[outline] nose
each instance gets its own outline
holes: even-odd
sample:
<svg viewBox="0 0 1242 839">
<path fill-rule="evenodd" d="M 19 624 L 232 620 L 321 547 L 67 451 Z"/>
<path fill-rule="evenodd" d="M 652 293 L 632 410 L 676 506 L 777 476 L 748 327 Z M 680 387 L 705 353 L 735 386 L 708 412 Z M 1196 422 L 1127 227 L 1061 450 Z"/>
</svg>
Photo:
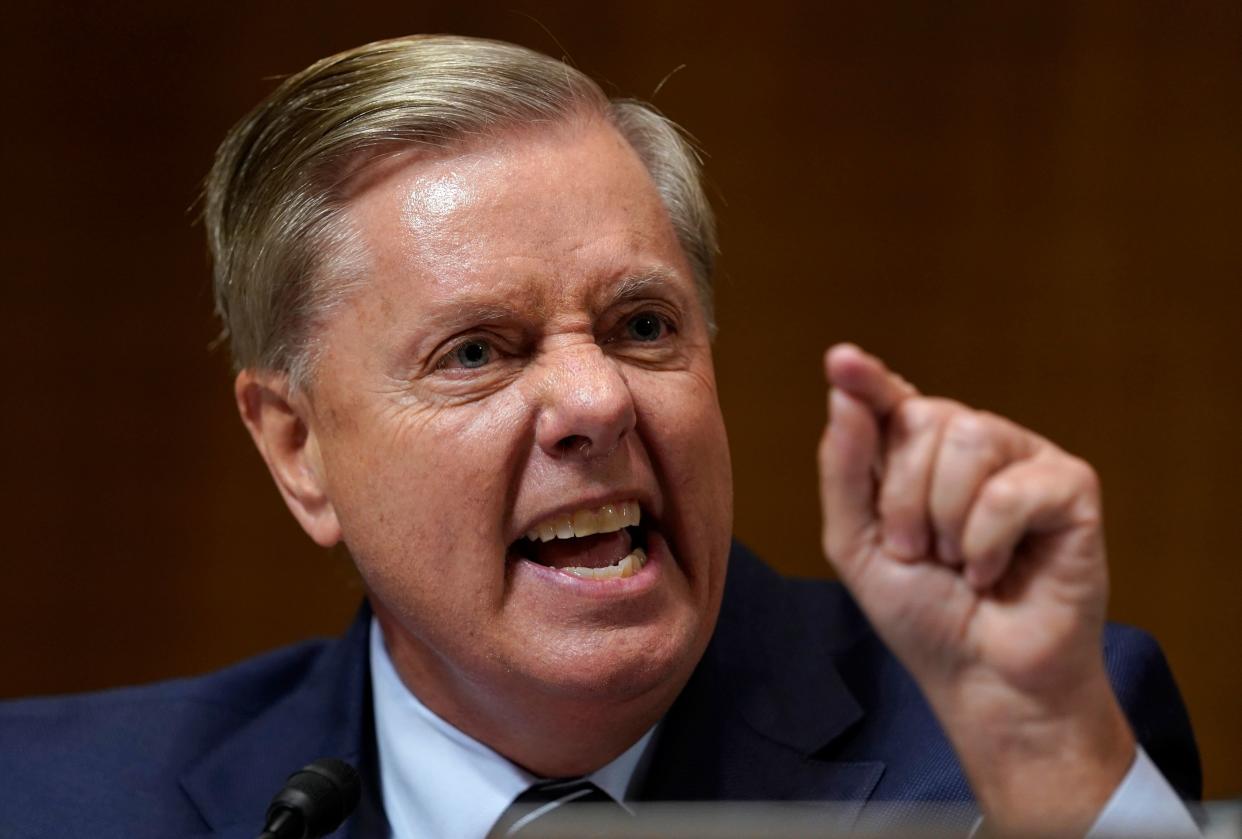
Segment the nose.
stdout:
<svg viewBox="0 0 1242 839">
<path fill-rule="evenodd" d="M 543 399 L 536 427 L 537 444 L 549 455 L 556 458 L 594 459 L 612 454 L 627 434 L 634 429 L 636 422 L 635 404 L 629 386 L 613 361 L 607 357 L 598 345 L 591 343 L 561 349 L 555 361 L 549 359 L 541 385 Z"/>
</svg>

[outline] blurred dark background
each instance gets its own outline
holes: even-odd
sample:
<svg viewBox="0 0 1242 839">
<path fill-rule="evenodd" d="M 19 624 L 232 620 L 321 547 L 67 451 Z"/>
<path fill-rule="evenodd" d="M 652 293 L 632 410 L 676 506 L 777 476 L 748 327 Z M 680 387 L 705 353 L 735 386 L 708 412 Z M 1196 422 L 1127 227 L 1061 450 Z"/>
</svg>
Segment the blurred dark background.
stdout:
<svg viewBox="0 0 1242 839">
<path fill-rule="evenodd" d="M 738 535 L 789 573 L 822 575 L 813 453 L 824 415 L 819 355 L 830 342 L 849 338 L 879 354 L 921 388 L 1011 416 L 1094 463 L 1104 480 L 1113 585 L 1112 618 L 1141 625 L 1160 637 L 1188 701 L 1203 751 L 1208 796 L 1242 796 L 1242 543 L 1239 312 L 1242 296 L 1242 5 L 1235 2 L 972 2 L 719 4 L 498 2 L 177 4 L 151 1 L 28 5 L 3 12 L 3 179 L 5 450 L 0 499 L 10 520 L 0 600 L 0 696 L 75 691 L 204 671 L 288 641 L 341 630 L 361 597 L 344 553 L 318 551 L 289 517 L 234 414 L 226 355 L 213 348 L 208 259 L 192 205 L 217 141 L 281 77 L 346 46 L 416 31 L 448 31 L 510 39 L 571 60 L 616 93 L 651 98 L 702 144 L 721 229 L 718 365 L 736 465 Z"/>
</svg>

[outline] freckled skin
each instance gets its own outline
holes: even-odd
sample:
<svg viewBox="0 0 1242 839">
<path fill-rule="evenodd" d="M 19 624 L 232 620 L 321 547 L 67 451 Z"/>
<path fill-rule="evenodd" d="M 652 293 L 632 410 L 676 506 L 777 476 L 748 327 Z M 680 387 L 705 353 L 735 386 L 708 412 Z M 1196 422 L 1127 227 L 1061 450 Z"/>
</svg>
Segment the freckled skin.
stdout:
<svg viewBox="0 0 1242 839">
<path fill-rule="evenodd" d="M 715 622 L 723 584 L 732 514 L 731 474 L 704 316 L 698 304 L 691 271 L 653 185 L 631 148 L 608 126 L 597 119 L 579 119 L 428 157 L 420 151 L 390 162 L 353 198 L 347 213 L 368 248 L 370 271 L 364 285 L 331 318 L 319 336 L 325 350 L 311 394 L 293 400 L 308 429 L 306 472 L 325 500 L 318 510 L 295 515 L 320 544 L 343 539 L 356 559 L 402 678 L 424 703 L 451 723 L 533 771 L 554 776 L 589 772 L 621 753 L 666 711 L 702 654 Z M 660 565 L 659 584 L 635 597 L 582 597 L 506 563 L 507 547 L 541 518 L 579 500 L 640 498 L 675 553 Z M 622 278 L 654 271 L 667 279 L 637 300 L 610 300 Z M 658 341 L 637 341 L 627 328 L 641 312 L 655 312 L 668 319 Z M 469 370 L 453 352 L 462 337 L 487 343 L 487 364 Z M 468 304 L 508 310 L 501 318 L 440 327 Z"/>
</svg>

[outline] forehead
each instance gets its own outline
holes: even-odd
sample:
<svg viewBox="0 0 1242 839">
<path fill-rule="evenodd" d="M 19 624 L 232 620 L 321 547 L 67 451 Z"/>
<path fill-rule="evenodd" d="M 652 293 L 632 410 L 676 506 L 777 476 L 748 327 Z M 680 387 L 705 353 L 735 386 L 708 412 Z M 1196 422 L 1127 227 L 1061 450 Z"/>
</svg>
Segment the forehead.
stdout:
<svg viewBox="0 0 1242 839">
<path fill-rule="evenodd" d="M 408 303 L 431 304 L 471 297 L 503 298 L 511 304 L 531 295 L 543 298 L 580 291 L 582 284 L 657 273 L 689 280 L 689 271 L 666 211 L 645 168 L 627 142 L 608 124 L 598 118 L 512 132 L 445 152 L 405 151 L 390 155 L 368 167 L 354 189 L 346 209 L 351 226 L 362 241 L 376 293 L 386 297 L 399 290 Z"/>
</svg>

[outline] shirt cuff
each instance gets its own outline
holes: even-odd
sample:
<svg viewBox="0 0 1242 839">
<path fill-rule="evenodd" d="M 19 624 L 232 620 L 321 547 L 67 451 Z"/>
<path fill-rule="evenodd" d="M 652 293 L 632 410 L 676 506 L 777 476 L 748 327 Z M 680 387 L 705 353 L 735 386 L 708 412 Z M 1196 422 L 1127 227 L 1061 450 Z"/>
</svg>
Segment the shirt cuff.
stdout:
<svg viewBox="0 0 1242 839">
<path fill-rule="evenodd" d="M 1135 758 L 1127 774 L 1104 807 L 1084 839 L 1108 839 L 1112 837 L 1135 837 L 1158 836 L 1170 839 L 1201 839 L 1203 835 L 1186 806 L 1142 748 L 1138 745 Z M 983 835 L 984 817 L 978 816 L 972 827 L 967 839 L 975 839 Z"/>
<path fill-rule="evenodd" d="M 1087 834 L 1086 839 L 1103 839 L 1107 837 L 1160 836 L 1172 839 L 1198 839 L 1203 836 L 1186 806 L 1140 745 L 1130 769 L 1101 812 Z"/>
</svg>

